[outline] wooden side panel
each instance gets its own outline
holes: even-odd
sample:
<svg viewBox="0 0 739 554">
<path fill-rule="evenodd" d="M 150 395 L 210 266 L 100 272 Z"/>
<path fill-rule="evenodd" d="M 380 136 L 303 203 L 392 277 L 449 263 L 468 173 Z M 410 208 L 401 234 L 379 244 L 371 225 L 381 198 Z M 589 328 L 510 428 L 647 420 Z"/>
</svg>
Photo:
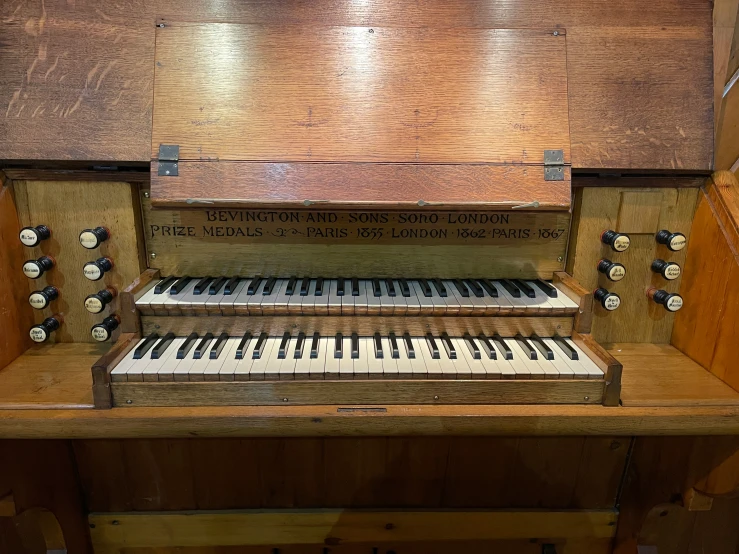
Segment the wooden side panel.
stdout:
<svg viewBox="0 0 739 554">
<path fill-rule="evenodd" d="M 28 1 L 10 0 L 2 4 L 0 33 L 4 39 L 0 47 L 0 72 L 3 76 L 0 86 L 0 158 L 16 160 L 90 160 L 147 161 L 151 127 L 154 62 L 154 43 L 153 4 L 144 0 L 129 0 L 121 4 L 91 0 L 68 2 L 61 0 Z"/>
<path fill-rule="evenodd" d="M 628 438 L 492 438 L 394 437 L 390 438 L 221 439 L 96 441 L 75 441 L 75 454 L 86 502 L 90 511 L 169 510 L 177 509 L 378 508 L 497 508 L 612 509 L 628 452 Z"/>
<path fill-rule="evenodd" d="M 15 183 L 19 217 L 23 226 L 45 224 L 52 232 L 51 238 L 32 248 L 25 248 L 25 259 L 35 259 L 45 254 L 56 259 L 56 266 L 36 280 L 26 279 L 25 293 L 40 289 L 47 285 L 54 285 L 60 290 L 60 297 L 43 310 L 33 310 L 37 323 L 55 313 L 63 313 L 65 318 L 62 327 L 51 336 L 55 342 L 94 342 L 90 335 L 91 326 L 117 310 L 119 299 L 115 298 L 100 314 L 90 314 L 83 308 L 86 296 L 107 287 L 113 287 L 119 292 L 140 275 L 139 248 L 136 228 L 138 223 L 133 203 L 135 192 L 129 183 L 61 182 L 26 181 Z M 87 250 L 79 244 L 79 234 L 83 229 L 104 226 L 110 230 L 112 236 L 97 249 Z M 84 277 L 82 270 L 84 264 L 102 256 L 109 257 L 115 265 L 102 280 L 93 282 Z"/>
<path fill-rule="evenodd" d="M 663 343 L 669 342 L 675 317 L 647 298 L 645 292 L 651 286 L 677 293 L 682 278 L 672 281 L 667 281 L 650 270 L 651 261 L 658 258 L 676 262 L 686 269 L 686 251 L 672 252 L 655 241 L 654 232 L 667 229 L 684 233 L 690 242 L 691 224 L 698 194 L 697 188 L 644 188 L 637 192 L 632 189 L 613 187 L 586 188 L 577 189 L 573 226 L 573 234 L 568 255 L 568 272 L 588 290 L 592 291 L 600 286 L 620 295 L 622 302 L 620 308 L 613 312 L 607 312 L 594 300 L 592 335 L 599 342 L 640 342 Z M 600 241 L 601 232 L 608 229 L 629 233 L 632 245 L 624 252 L 616 253 Z M 615 284 L 597 271 L 597 264 L 603 257 L 623 264 L 626 269 L 626 277 Z M 645 224 L 645 215 L 652 214 L 650 225 Z"/>
<path fill-rule="evenodd" d="M 0 371 L 27 349 L 32 343 L 27 331 L 33 324 L 33 310 L 27 302 L 27 279 L 22 272 L 22 266 L 26 258 L 26 249 L 20 242 L 18 237 L 21 227 L 18 217 L 12 189 L 10 185 L 4 185 L 0 182 L 0 263 L 0 323 Z"/>
</svg>

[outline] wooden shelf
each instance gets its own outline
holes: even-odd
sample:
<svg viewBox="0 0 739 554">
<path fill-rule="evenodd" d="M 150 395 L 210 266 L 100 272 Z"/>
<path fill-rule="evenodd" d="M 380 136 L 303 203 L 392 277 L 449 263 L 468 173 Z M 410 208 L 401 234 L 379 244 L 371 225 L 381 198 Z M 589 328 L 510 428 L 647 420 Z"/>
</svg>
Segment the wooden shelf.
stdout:
<svg viewBox="0 0 739 554">
<path fill-rule="evenodd" d="M 739 434 L 739 394 L 674 348 L 668 345 L 612 344 L 611 351 L 624 365 L 621 407 L 575 405 L 421 406 L 390 406 L 375 412 L 339 410 L 339 406 L 257 406 L 93 409 L 90 368 L 107 347 L 87 344 L 58 344 L 33 347 L 0 372 L 0 438 L 100 438 L 230 436 L 455 435 L 651 435 Z"/>
</svg>

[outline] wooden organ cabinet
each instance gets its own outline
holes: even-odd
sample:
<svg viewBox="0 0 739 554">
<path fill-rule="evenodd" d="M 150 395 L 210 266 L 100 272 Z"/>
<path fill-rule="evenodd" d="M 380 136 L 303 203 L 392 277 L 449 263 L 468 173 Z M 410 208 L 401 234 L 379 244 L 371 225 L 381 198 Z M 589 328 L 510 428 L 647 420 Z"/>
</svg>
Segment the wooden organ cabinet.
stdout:
<svg viewBox="0 0 739 554">
<path fill-rule="evenodd" d="M 737 3 L 684 0 L 601 2 L 338 0 L 259 2 L 5 0 L 2 5 L 0 61 L 0 552 L 159 553 L 639 553 L 737 552 L 739 502 L 739 365 L 736 361 L 739 230 L 739 186 L 713 133 L 735 133 L 733 89 L 722 78 L 736 61 L 719 47 L 732 42 Z"/>
</svg>

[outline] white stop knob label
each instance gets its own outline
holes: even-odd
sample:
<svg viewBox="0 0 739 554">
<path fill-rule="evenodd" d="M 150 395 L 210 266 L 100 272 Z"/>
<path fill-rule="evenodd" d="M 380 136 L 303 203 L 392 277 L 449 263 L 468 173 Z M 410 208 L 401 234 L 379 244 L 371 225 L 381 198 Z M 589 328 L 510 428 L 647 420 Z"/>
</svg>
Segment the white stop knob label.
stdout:
<svg viewBox="0 0 739 554">
<path fill-rule="evenodd" d="M 33 279 L 37 279 L 41 274 L 41 269 L 37 262 L 29 261 L 23 265 L 23 272 L 26 277 Z"/>
<path fill-rule="evenodd" d="M 20 232 L 20 240 L 24 245 L 29 247 L 34 246 L 38 243 L 39 239 L 37 232 L 33 230 L 29 229 L 25 229 Z"/>
<path fill-rule="evenodd" d="M 669 280 L 673 280 L 678 278 L 681 273 L 681 269 L 679 265 L 675 264 L 669 264 L 665 269 L 664 273 L 664 277 Z"/>
<path fill-rule="evenodd" d="M 613 295 L 608 297 L 605 301 L 605 306 L 606 310 L 611 311 L 616 310 L 620 305 L 621 301 L 618 296 Z"/>
<path fill-rule="evenodd" d="M 685 236 L 679 235 L 674 237 L 670 241 L 670 249 L 674 251 L 678 251 L 683 249 L 686 244 L 686 240 Z"/>
<path fill-rule="evenodd" d="M 614 281 L 618 281 L 622 280 L 625 276 L 625 270 L 623 266 L 618 265 L 614 265 L 609 269 L 608 274 L 610 280 Z"/>
<path fill-rule="evenodd" d="M 38 309 L 42 309 L 46 307 L 47 303 L 46 297 L 39 293 L 34 293 L 29 296 L 29 303 L 33 308 Z"/>
<path fill-rule="evenodd" d="M 669 311 L 675 312 L 681 309 L 683 305 L 683 301 L 682 297 L 678 296 L 673 296 L 667 301 L 666 306 Z"/>
<path fill-rule="evenodd" d="M 99 299 L 94 297 L 86 298 L 84 305 L 87 311 L 94 314 L 100 313 L 103 309 L 103 303 Z"/>
<path fill-rule="evenodd" d="M 83 272 L 85 277 L 91 280 L 95 281 L 101 278 L 103 273 L 99 267 L 93 264 L 89 264 L 84 266 Z"/>
<path fill-rule="evenodd" d="M 105 328 L 101 327 L 96 327 L 92 329 L 92 336 L 96 341 L 103 342 L 107 341 L 109 337 L 109 333 Z"/>
<path fill-rule="evenodd" d="M 80 244 L 84 247 L 88 249 L 95 249 L 98 245 L 98 238 L 95 234 L 90 231 L 85 231 L 80 234 L 79 238 Z"/>
<path fill-rule="evenodd" d="M 37 327 L 33 327 L 30 331 L 30 338 L 35 342 L 40 343 L 45 341 L 48 337 L 47 332 L 43 328 Z"/>
<path fill-rule="evenodd" d="M 613 245 L 613 249 L 619 252 L 622 252 L 628 249 L 630 245 L 630 238 L 627 236 L 620 236 L 614 240 Z"/>
</svg>

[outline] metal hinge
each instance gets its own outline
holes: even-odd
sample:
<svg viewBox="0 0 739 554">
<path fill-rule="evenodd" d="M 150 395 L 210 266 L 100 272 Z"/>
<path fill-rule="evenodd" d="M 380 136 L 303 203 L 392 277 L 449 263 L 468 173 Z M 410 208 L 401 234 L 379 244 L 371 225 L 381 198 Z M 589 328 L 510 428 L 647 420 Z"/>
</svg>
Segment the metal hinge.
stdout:
<svg viewBox="0 0 739 554">
<path fill-rule="evenodd" d="M 564 155 L 563 150 L 544 150 L 544 177 L 545 181 L 564 181 Z"/>
<path fill-rule="evenodd" d="M 158 156 L 158 176 L 178 176 L 179 145 L 170 145 L 160 144 Z"/>
</svg>

